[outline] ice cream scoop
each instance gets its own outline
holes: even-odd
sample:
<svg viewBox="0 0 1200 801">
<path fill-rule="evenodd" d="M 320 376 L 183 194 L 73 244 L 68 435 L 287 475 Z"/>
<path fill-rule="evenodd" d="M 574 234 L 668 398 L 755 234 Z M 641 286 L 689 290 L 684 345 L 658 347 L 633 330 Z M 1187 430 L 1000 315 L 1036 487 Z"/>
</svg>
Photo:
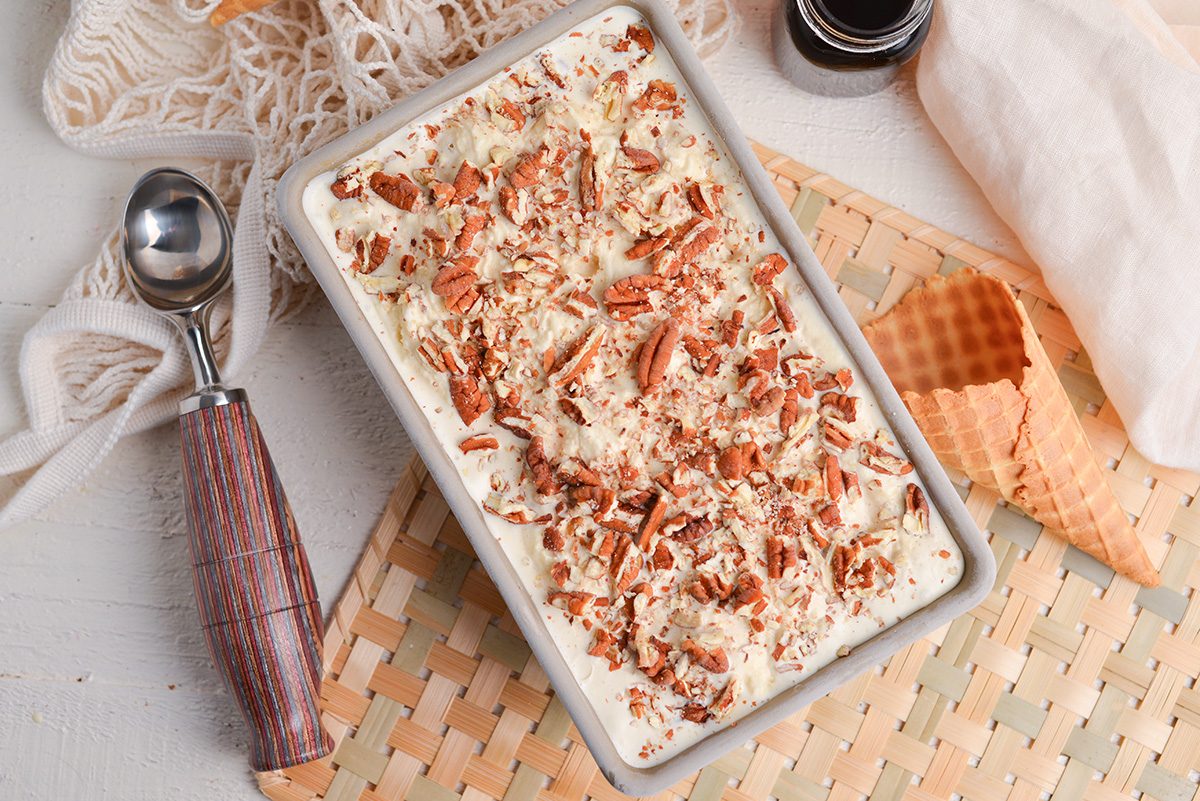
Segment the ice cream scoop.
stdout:
<svg viewBox="0 0 1200 801">
<path fill-rule="evenodd" d="M 121 234 L 126 274 L 138 298 L 179 325 L 192 358 L 198 391 L 181 402 L 181 427 L 188 522 L 196 596 L 210 654 L 252 733 L 252 767 L 257 771 L 273 770 L 320 758 L 332 750 L 332 742 L 319 720 L 322 616 L 308 562 L 287 501 L 244 390 L 223 385 L 206 331 L 210 308 L 232 279 L 232 226 L 225 208 L 209 187 L 193 175 L 177 169 L 158 169 L 141 176 L 127 198 Z"/>
</svg>

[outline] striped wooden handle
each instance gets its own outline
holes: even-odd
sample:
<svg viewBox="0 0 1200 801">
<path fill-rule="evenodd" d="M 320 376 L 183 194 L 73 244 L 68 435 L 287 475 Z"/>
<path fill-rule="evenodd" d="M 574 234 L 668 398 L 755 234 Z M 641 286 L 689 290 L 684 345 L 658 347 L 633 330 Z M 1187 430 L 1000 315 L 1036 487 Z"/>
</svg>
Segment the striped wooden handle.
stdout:
<svg viewBox="0 0 1200 801">
<path fill-rule="evenodd" d="M 252 735 L 252 767 L 257 771 L 274 770 L 321 758 L 332 751 L 333 741 L 320 724 L 319 711 L 323 626 L 314 582 L 289 506 L 260 431 L 249 405 L 245 401 L 191 411 L 181 418 L 187 506 L 195 590 L 211 658 L 236 701 Z"/>
</svg>

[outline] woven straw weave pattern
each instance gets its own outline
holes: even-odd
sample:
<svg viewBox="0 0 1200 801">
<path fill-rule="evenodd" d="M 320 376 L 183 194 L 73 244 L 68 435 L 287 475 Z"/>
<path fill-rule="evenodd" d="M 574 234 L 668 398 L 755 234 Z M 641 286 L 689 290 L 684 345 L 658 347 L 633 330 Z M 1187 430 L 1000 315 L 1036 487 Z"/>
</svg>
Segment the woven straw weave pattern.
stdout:
<svg viewBox="0 0 1200 801">
<path fill-rule="evenodd" d="M 988 530 L 1000 570 L 996 588 L 982 605 L 659 796 L 655 800 L 798 801 L 978 799 L 992 801 L 1148 798 L 1177 801 L 1196 797 L 1200 763 L 1200 593 L 1191 592 L 1200 580 L 1200 475 L 1154 467 L 1130 447 L 1068 323 L 1037 276 L 765 148 L 755 148 L 859 323 L 881 314 L 926 277 L 970 264 L 1001 276 L 1017 288 L 1113 487 L 1162 573 L 1163 587 L 1147 591 L 1042 530 L 1040 525 L 951 470 L 976 521 Z M 339 745 L 332 758 L 259 777 L 264 794 L 277 801 L 323 798 L 329 801 L 580 801 L 625 799 L 603 779 L 453 517 L 420 463 L 407 467 L 334 618 L 325 643 L 324 717 Z"/>
</svg>

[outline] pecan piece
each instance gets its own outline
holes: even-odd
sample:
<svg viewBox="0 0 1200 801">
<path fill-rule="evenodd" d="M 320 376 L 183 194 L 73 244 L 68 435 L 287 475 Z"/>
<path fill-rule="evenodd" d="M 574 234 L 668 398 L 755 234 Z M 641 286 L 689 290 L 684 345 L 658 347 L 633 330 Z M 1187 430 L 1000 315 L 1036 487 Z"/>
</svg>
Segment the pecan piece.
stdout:
<svg viewBox="0 0 1200 801">
<path fill-rule="evenodd" d="M 528 218 L 528 202 L 525 193 L 516 191 L 511 186 L 502 186 L 499 191 L 499 202 L 503 213 L 506 218 L 516 225 L 523 226 Z"/>
<path fill-rule="evenodd" d="M 843 431 L 838 427 L 834 425 L 832 420 L 826 419 L 822 425 L 822 433 L 827 443 L 839 449 L 844 451 L 852 445 L 852 439 Z"/>
<path fill-rule="evenodd" d="M 556 592 L 548 594 L 547 601 L 552 605 L 564 610 L 573 615 L 581 615 L 592 605 L 595 598 L 593 594 L 582 591 L 573 591 L 569 592 Z"/>
<path fill-rule="evenodd" d="M 464 160 L 458 170 L 453 182 L 453 186 L 456 199 L 464 200 L 477 192 L 482 182 L 482 174 L 480 170 L 468 161 Z"/>
<path fill-rule="evenodd" d="M 369 187 L 384 200 L 402 211 L 412 212 L 420 211 L 423 204 L 419 187 L 403 174 L 393 176 L 377 171 L 369 177 Z"/>
<path fill-rule="evenodd" d="M 700 185 L 695 183 L 690 183 L 687 188 L 686 195 L 690 205 L 697 214 L 709 220 L 714 219 L 715 214 L 705 198 L 703 191 Z"/>
<path fill-rule="evenodd" d="M 665 247 L 669 241 L 665 236 L 636 241 L 634 245 L 625 252 L 625 257 L 630 260 L 635 260 L 648 257 Z"/>
<path fill-rule="evenodd" d="M 333 183 L 330 188 L 335 197 L 341 200 L 352 198 L 358 198 L 362 196 L 362 189 L 361 184 L 356 184 L 353 189 L 350 188 L 349 183 L 351 175 L 347 175 L 340 178 Z"/>
<path fill-rule="evenodd" d="M 527 424 L 532 421 L 517 408 L 509 406 L 500 406 L 494 413 L 493 417 L 496 424 L 523 439 L 531 439 L 532 433 L 523 424 Z"/>
<path fill-rule="evenodd" d="M 784 400 L 780 412 L 780 420 L 779 424 L 780 430 L 785 436 L 790 436 L 792 427 L 797 423 L 799 414 L 798 411 L 798 404 L 799 394 L 795 388 L 788 388 L 784 394 Z"/>
<path fill-rule="evenodd" d="M 537 184 L 541 179 L 548 165 L 545 160 L 549 150 L 547 146 L 543 145 L 534 153 L 526 156 L 520 160 L 509 176 L 509 182 L 513 189 L 523 189 Z"/>
<path fill-rule="evenodd" d="M 706 649 L 691 640 L 684 640 L 681 649 L 691 657 L 692 661 L 707 671 L 718 674 L 724 673 L 729 670 L 729 661 L 723 649 L 718 647 L 711 650 Z"/>
<path fill-rule="evenodd" d="M 613 636 L 606 630 L 602 628 L 596 628 L 594 635 L 594 643 L 588 654 L 595 657 L 601 657 L 605 655 L 611 645 L 615 643 Z"/>
<path fill-rule="evenodd" d="M 452 401 L 465 425 L 471 425 L 484 413 L 491 409 L 491 404 L 486 394 L 480 391 L 477 380 L 473 377 L 465 375 L 450 375 L 449 380 L 450 393 Z"/>
<path fill-rule="evenodd" d="M 684 526 L 673 534 L 671 538 L 681 543 L 690 543 L 700 539 L 710 533 L 715 527 L 714 522 L 706 517 L 691 518 Z"/>
<path fill-rule="evenodd" d="M 603 297 L 607 305 L 610 316 L 621 321 L 627 321 L 640 314 L 654 311 L 649 295 L 653 291 L 666 289 L 667 281 L 660 276 L 639 274 L 625 277 L 615 282 L 605 290 Z"/>
<path fill-rule="evenodd" d="M 835 392 L 827 392 L 822 395 L 820 403 L 821 409 L 830 408 L 831 412 L 847 423 L 852 423 L 856 421 L 857 398 Z"/>
<path fill-rule="evenodd" d="M 650 31 L 646 28 L 641 26 L 629 25 L 626 32 L 626 37 L 633 41 L 647 53 L 652 53 L 656 44 Z"/>
<path fill-rule="evenodd" d="M 670 109 L 677 101 L 677 92 L 674 84 L 659 79 L 655 79 L 650 81 L 643 93 L 633 104 L 635 111 L 644 112 L 652 109 L 661 111 Z"/>
<path fill-rule="evenodd" d="M 797 319 L 794 311 L 781 292 L 777 289 L 773 287 L 769 287 L 769 293 L 774 304 L 779 322 L 783 325 L 784 330 L 789 333 L 795 332 L 797 328 Z"/>
<path fill-rule="evenodd" d="M 455 240 L 455 246 L 462 251 L 469 250 L 474 241 L 475 237 L 483 230 L 487 222 L 487 218 L 483 215 L 470 215 L 465 218 L 463 226 Z"/>
<path fill-rule="evenodd" d="M 771 254 L 753 267 L 753 282 L 761 286 L 769 286 L 780 273 L 786 268 L 788 263 L 781 254 Z"/>
<path fill-rule="evenodd" d="M 382 264 L 388 253 L 391 243 L 391 239 L 382 235 L 376 234 L 370 249 L 367 266 L 361 270 L 364 273 L 372 273 Z"/>
<path fill-rule="evenodd" d="M 742 450 L 737 445 L 729 447 L 722 451 L 717 460 L 717 469 L 723 477 L 731 481 L 740 479 L 744 473 L 744 459 Z"/>
<path fill-rule="evenodd" d="M 655 570 L 662 571 L 668 571 L 672 569 L 675 561 L 666 540 L 660 540 L 655 549 L 652 559 L 652 563 Z"/>
<path fill-rule="evenodd" d="M 846 581 L 854 555 L 854 551 L 845 545 L 836 545 L 831 556 L 831 566 L 835 587 L 840 592 L 846 588 Z"/>
<path fill-rule="evenodd" d="M 679 710 L 680 715 L 683 720 L 696 723 L 703 723 L 710 719 L 711 715 L 709 711 L 704 705 L 697 703 L 688 703 Z"/>
<path fill-rule="evenodd" d="M 720 238 L 719 230 L 709 225 L 698 225 L 693 227 L 675 247 L 660 251 L 654 255 L 653 268 L 656 273 L 667 278 L 677 277 L 682 271 L 684 267 L 692 263 L 717 242 Z"/>
<path fill-rule="evenodd" d="M 894 476 L 907 474 L 913 470 L 913 466 L 910 462 L 892 454 L 873 442 L 862 442 L 863 455 L 859 463 L 879 473 Z"/>
<path fill-rule="evenodd" d="M 768 577 L 774 579 L 782 578 L 783 572 L 788 568 L 793 567 L 798 563 L 796 543 L 793 539 L 773 535 L 768 537 L 767 546 L 767 559 Z"/>
<path fill-rule="evenodd" d="M 554 470 L 545 453 L 543 437 L 534 435 L 529 442 L 526 449 L 526 461 L 532 471 L 534 484 L 538 492 L 544 495 L 552 495 L 557 493 L 560 488 L 554 477 Z"/>
<path fill-rule="evenodd" d="M 606 514 L 611 510 L 616 500 L 616 494 L 613 490 L 597 486 L 584 485 L 571 488 L 570 497 L 577 503 L 587 503 L 593 506 L 597 514 Z"/>
<path fill-rule="evenodd" d="M 460 256 L 443 265 L 433 279 L 431 286 L 432 291 L 437 295 L 448 298 L 458 297 L 471 288 L 477 278 L 475 268 L 479 260 L 476 256 Z"/>
<path fill-rule="evenodd" d="M 649 174 L 657 172 L 660 167 L 660 161 L 654 154 L 647 150 L 622 145 L 621 150 L 626 159 L 618 159 L 617 168 L 627 169 L 638 173 Z"/>
<path fill-rule="evenodd" d="M 639 388 L 644 393 L 648 393 L 661 384 L 665 376 L 666 370 L 679 336 L 679 326 L 675 318 L 669 317 L 653 329 L 641 349 L 637 373 Z"/>
<path fill-rule="evenodd" d="M 454 186 L 440 181 L 432 181 L 430 185 L 434 198 L 435 207 L 440 210 L 448 207 L 454 200 L 456 196 L 456 192 Z"/>
<path fill-rule="evenodd" d="M 643 551 L 647 550 L 652 537 L 658 532 L 667 508 L 667 501 L 665 496 L 659 495 L 645 517 L 638 541 L 638 547 Z"/>
<path fill-rule="evenodd" d="M 591 146 L 587 145 L 582 150 L 581 163 L 579 177 L 579 192 L 581 207 L 584 214 L 598 210 L 602 207 L 604 186 L 597 173 L 595 155 Z"/>
<path fill-rule="evenodd" d="M 617 595 L 622 594 L 632 583 L 640 571 L 644 563 L 644 558 L 628 536 L 621 536 L 615 547 L 610 564 L 609 573 L 611 577 L 615 582 L 613 589 Z"/>
<path fill-rule="evenodd" d="M 906 499 L 905 504 L 906 514 L 914 516 L 922 530 L 927 531 L 929 526 L 929 519 L 930 511 L 922 489 L 917 484 L 909 483 L 906 489 Z"/>
<path fill-rule="evenodd" d="M 602 325 L 594 325 L 591 329 L 574 341 L 553 364 L 548 376 L 550 383 L 560 387 L 568 384 L 584 372 L 599 352 L 605 339 L 607 329 Z"/>
<path fill-rule="evenodd" d="M 752 407 L 755 414 L 760 417 L 769 417 L 782 409 L 785 401 L 786 392 L 782 387 L 774 386 L 768 389 L 752 402 Z"/>
<path fill-rule="evenodd" d="M 505 98 L 496 111 L 497 114 L 510 120 L 513 126 L 512 133 L 519 133 L 524 127 L 526 120 L 525 116 L 511 99 Z"/>
<path fill-rule="evenodd" d="M 826 492 L 833 502 L 838 502 L 844 495 L 844 480 L 838 457 L 826 448 L 825 452 L 826 458 L 824 476 L 826 487 Z"/>
<path fill-rule="evenodd" d="M 481 435 L 469 437 L 458 445 L 463 453 L 469 453 L 481 450 L 492 450 L 498 448 L 498 441 L 494 436 Z"/>
</svg>

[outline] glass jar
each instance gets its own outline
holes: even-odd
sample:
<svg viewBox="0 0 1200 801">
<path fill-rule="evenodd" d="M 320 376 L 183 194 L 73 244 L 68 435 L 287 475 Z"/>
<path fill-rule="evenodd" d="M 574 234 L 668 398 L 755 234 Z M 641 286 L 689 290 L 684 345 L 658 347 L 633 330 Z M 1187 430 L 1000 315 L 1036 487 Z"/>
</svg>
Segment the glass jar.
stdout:
<svg viewBox="0 0 1200 801">
<path fill-rule="evenodd" d="M 772 24 L 773 47 L 778 65 L 789 81 L 810 93 L 838 97 L 863 96 L 883 89 L 894 80 L 900 66 L 912 58 L 922 45 L 928 32 L 934 0 L 782 0 Z"/>
</svg>

